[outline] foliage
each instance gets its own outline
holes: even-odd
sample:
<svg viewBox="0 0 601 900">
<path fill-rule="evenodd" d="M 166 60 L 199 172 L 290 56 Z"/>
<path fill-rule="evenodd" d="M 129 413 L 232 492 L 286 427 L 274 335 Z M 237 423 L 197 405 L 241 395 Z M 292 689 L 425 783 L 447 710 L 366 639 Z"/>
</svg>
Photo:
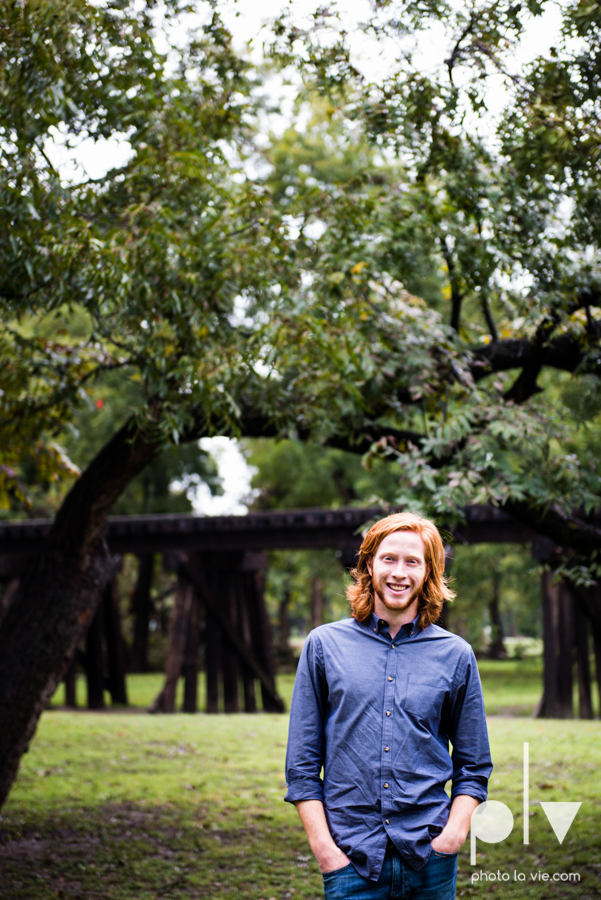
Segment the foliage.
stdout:
<svg viewBox="0 0 601 900">
<path fill-rule="evenodd" d="M 599 380 L 599 230 L 595 199 L 599 195 L 598 137 L 593 126 L 599 105 L 599 15 L 596 7 L 575 2 L 563 6 L 563 31 L 556 47 L 515 74 L 513 56 L 528 18 L 541 15 L 548 5 L 501 3 L 452 8 L 443 3 L 407 3 L 381 2 L 362 29 L 394 52 L 394 61 L 377 83 L 361 73 L 348 36 L 331 10 L 321 8 L 308 28 L 287 9 L 277 21 L 273 52 L 283 65 L 299 69 L 308 89 L 328 98 L 329 125 L 312 117 L 301 151 L 291 143 L 290 162 L 327 135 L 340 161 L 338 178 L 323 167 L 321 151 L 304 160 L 305 178 L 287 181 L 286 202 L 301 223 L 321 222 L 319 238 L 304 242 L 312 273 L 307 285 L 324 311 L 321 322 L 305 322 L 305 378 L 313 377 L 321 349 L 337 338 L 339 381 L 327 407 L 347 419 L 363 404 L 387 419 L 416 434 L 377 445 L 375 451 L 399 464 L 400 503 L 447 517 L 467 502 L 491 502 L 542 523 L 549 508 L 589 512 L 599 505 L 600 487 L 594 464 L 595 444 L 573 413 L 575 397 L 595 397 Z M 432 27 L 443 29 L 449 52 L 426 67 L 417 60 Z M 488 91 L 503 84 L 507 104 L 499 115 L 488 111 Z M 428 283 L 427 307 L 402 290 Z M 561 370 L 574 373 L 563 399 L 553 387 L 562 383 Z M 343 165 L 354 145 L 360 149 L 354 172 Z M 282 171 L 282 143 L 273 150 L 275 172 Z M 587 406 L 596 433 L 598 406 Z M 361 382 L 361 401 L 351 396 Z"/>
<path fill-rule="evenodd" d="M 483 650 L 483 627 L 491 625 L 489 607 L 494 591 L 493 579 L 498 579 L 500 609 L 504 634 L 531 637 L 541 637 L 540 590 L 540 577 L 537 563 L 531 559 L 529 546 L 498 544 L 494 545 L 484 544 L 469 546 L 454 544 L 451 570 L 458 596 L 449 611 L 449 629 L 461 635 L 478 650 Z"/>
<path fill-rule="evenodd" d="M 256 470 L 251 479 L 253 493 L 252 506 L 257 509 L 296 508 L 326 506 L 368 505 L 378 498 L 386 499 L 393 496 L 397 486 L 395 474 L 390 471 L 390 467 L 377 461 L 368 471 L 356 454 L 292 440 L 278 441 L 256 440 L 244 442 L 242 446 L 247 460 Z"/>
<path fill-rule="evenodd" d="M 39 2 L 5 8 L 0 45 L 2 133 L 0 261 L 2 308 L 2 503 L 24 499 L 18 470 L 34 453 L 34 468 L 47 482 L 73 469 L 55 441 L 108 373 L 140 391 L 130 407 L 137 429 L 158 446 L 217 433 L 306 438 L 392 462 L 400 486 L 393 501 L 450 520 L 469 502 L 502 505 L 569 551 L 564 563 L 586 581 L 601 544 L 601 532 L 585 520 L 601 501 L 601 484 L 593 464 L 597 440 L 600 318 L 595 113 L 598 105 L 599 11 L 576 1 L 563 7 L 564 34 L 554 51 L 513 75 L 512 54 L 527 18 L 541 14 L 546 4 L 497 3 L 457 10 L 442 3 L 379 2 L 364 29 L 379 42 L 399 42 L 402 52 L 378 84 L 362 76 L 334 16 L 322 8 L 305 31 L 286 12 L 275 25 L 271 65 L 296 66 L 305 79 L 296 121 L 267 145 L 255 139 L 264 98 L 258 70 L 236 54 L 216 8 L 207 3 L 205 24 L 168 58 L 157 49 L 158 13 L 153 5 Z M 70 180 L 52 164 L 53 142 L 118 137 L 131 148 L 127 162 L 98 179 Z M 426 72 L 410 47 L 435 23 L 444 29 L 450 52 Z M 487 110 L 487 90 L 496 77 L 507 85 L 507 108 L 495 119 Z M 183 16 L 187 5 L 174 0 L 165 6 L 167 21 Z M 589 429 L 579 431 L 581 401 L 590 412 Z M 573 373 L 569 385 L 558 387 L 557 371 Z"/>
<path fill-rule="evenodd" d="M 12 796 L 1 815 L 2 898 L 46 900 L 61 892 L 115 900 L 172 895 L 182 898 L 247 896 L 253 900 L 290 895 L 308 900 L 321 896 L 321 881 L 294 808 L 282 802 L 287 716 L 171 716 L 167 731 L 165 720 L 114 713 L 110 715 L 53 712 L 45 714 Z M 494 768 L 490 788 L 492 797 L 508 804 L 516 817 L 513 835 L 501 844 L 478 844 L 477 871 L 538 872 L 579 872 L 583 879 L 576 889 L 582 897 L 593 897 L 599 890 L 596 825 L 601 797 L 598 767 L 599 731 L 595 723 L 520 720 L 492 717 L 489 721 Z M 539 804 L 540 800 L 584 801 L 574 823 L 560 848 Z M 531 801 L 530 846 L 522 845 L 522 742 L 530 741 Z M 508 898 L 565 896 L 565 888 L 509 882 L 499 895 Z M 481 886 L 470 887 L 469 847 L 465 844 L 459 859 L 459 895 L 467 897 L 481 895 Z"/>
<path fill-rule="evenodd" d="M 230 49 L 230 36 L 210 8 L 205 26 L 178 55 L 176 66 L 157 50 L 154 2 L 137 8 L 120 2 L 99 7 L 81 0 L 65 3 L 42 2 L 4 8 L 0 50 L 2 112 L 0 188 L 4 221 L 0 243 L 3 372 L 2 401 L 4 505 L 19 488 L 14 467 L 37 447 L 56 478 L 69 466 L 48 439 L 61 433 L 94 386 L 107 372 L 120 373 L 121 384 L 140 386 L 133 413 L 166 440 L 177 443 L 196 414 L 205 416 L 207 433 L 236 418 L 240 394 L 257 351 L 254 343 L 235 323 L 235 304 L 259 305 L 286 248 L 263 187 L 246 179 L 240 169 L 251 133 L 253 72 Z M 73 144 L 120 136 L 132 150 L 128 162 L 98 179 L 71 180 L 51 163 L 54 143 Z M 181 15 L 188 6 L 174 0 L 165 6 L 169 18 Z"/>
</svg>

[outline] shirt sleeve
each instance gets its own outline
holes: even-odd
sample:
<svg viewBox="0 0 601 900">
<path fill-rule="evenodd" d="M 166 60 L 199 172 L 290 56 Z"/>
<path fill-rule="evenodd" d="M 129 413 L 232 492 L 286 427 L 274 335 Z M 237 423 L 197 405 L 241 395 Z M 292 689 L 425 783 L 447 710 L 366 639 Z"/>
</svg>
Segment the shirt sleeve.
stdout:
<svg viewBox="0 0 601 900">
<path fill-rule="evenodd" d="M 453 769 L 451 798 L 463 793 L 482 801 L 486 801 L 488 781 L 493 768 L 489 745 L 482 689 L 474 652 L 470 649 L 460 665 L 456 677 L 455 699 L 451 715 L 451 725 L 449 735 L 453 748 L 452 755 Z"/>
<path fill-rule="evenodd" d="M 323 662 L 321 643 L 316 633 L 311 633 L 305 642 L 298 666 L 292 697 L 286 761 L 286 779 L 288 790 L 284 799 L 289 802 L 312 799 L 323 800 L 323 786 L 321 772 L 324 761 L 325 743 L 324 727 L 328 693 Z"/>
</svg>

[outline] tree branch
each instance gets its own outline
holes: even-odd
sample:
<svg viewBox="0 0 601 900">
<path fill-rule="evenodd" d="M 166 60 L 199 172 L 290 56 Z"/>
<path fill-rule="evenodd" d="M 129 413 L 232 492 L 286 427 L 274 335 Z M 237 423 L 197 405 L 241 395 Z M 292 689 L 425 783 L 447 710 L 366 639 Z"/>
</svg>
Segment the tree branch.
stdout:
<svg viewBox="0 0 601 900">
<path fill-rule="evenodd" d="M 460 291 L 455 263 L 445 237 L 440 238 L 441 251 L 447 267 L 451 292 L 451 301 L 452 307 L 450 325 L 457 332 L 459 331 L 463 293 Z"/>
<path fill-rule="evenodd" d="M 487 324 L 493 343 L 498 342 L 498 334 L 494 320 L 491 313 L 490 307 L 486 293 L 482 290 L 481 297 L 481 303 L 483 314 Z"/>
<path fill-rule="evenodd" d="M 570 549 L 585 556 L 590 555 L 593 551 L 601 549 L 601 528 L 582 517 L 565 512 L 555 505 L 547 507 L 522 501 L 509 501 L 502 506 L 505 511 L 521 522 L 552 541 L 559 547 L 565 549 Z"/>
</svg>

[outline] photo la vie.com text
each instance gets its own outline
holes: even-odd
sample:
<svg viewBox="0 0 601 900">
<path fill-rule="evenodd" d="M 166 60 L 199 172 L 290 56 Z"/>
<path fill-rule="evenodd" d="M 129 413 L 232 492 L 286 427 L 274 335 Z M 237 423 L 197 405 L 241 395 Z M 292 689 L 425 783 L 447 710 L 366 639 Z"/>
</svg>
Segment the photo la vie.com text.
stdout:
<svg viewBox="0 0 601 900">
<path fill-rule="evenodd" d="M 476 867 L 476 855 L 477 839 L 487 843 L 497 843 L 506 839 L 513 830 L 514 821 L 512 812 L 507 805 L 499 801 L 489 800 L 477 807 L 472 816 L 470 834 L 470 865 Z M 472 872 L 471 881 L 473 885 L 495 882 L 552 882 L 577 883 L 582 879 L 578 872 L 550 872 L 539 869 L 525 872 L 514 869 L 508 870 L 485 871 L 481 869 Z M 577 814 L 582 802 L 548 801 L 540 804 L 559 843 L 563 842 Z M 529 742 L 524 744 L 523 769 L 523 842 L 525 846 L 530 843 L 529 828 L 530 808 L 529 771 Z"/>
</svg>

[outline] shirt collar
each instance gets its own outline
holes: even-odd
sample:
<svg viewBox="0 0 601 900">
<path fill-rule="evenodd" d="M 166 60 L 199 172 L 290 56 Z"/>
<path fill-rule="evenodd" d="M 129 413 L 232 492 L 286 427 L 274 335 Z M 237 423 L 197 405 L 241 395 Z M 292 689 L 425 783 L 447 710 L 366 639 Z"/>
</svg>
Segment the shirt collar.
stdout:
<svg viewBox="0 0 601 900">
<path fill-rule="evenodd" d="M 373 611 L 366 623 L 374 633 L 385 633 L 389 634 L 389 623 L 384 619 L 379 618 Z M 395 637 L 396 638 L 410 636 L 419 630 L 418 622 L 420 617 L 419 611 L 415 618 L 410 622 L 403 625 Z"/>
</svg>

